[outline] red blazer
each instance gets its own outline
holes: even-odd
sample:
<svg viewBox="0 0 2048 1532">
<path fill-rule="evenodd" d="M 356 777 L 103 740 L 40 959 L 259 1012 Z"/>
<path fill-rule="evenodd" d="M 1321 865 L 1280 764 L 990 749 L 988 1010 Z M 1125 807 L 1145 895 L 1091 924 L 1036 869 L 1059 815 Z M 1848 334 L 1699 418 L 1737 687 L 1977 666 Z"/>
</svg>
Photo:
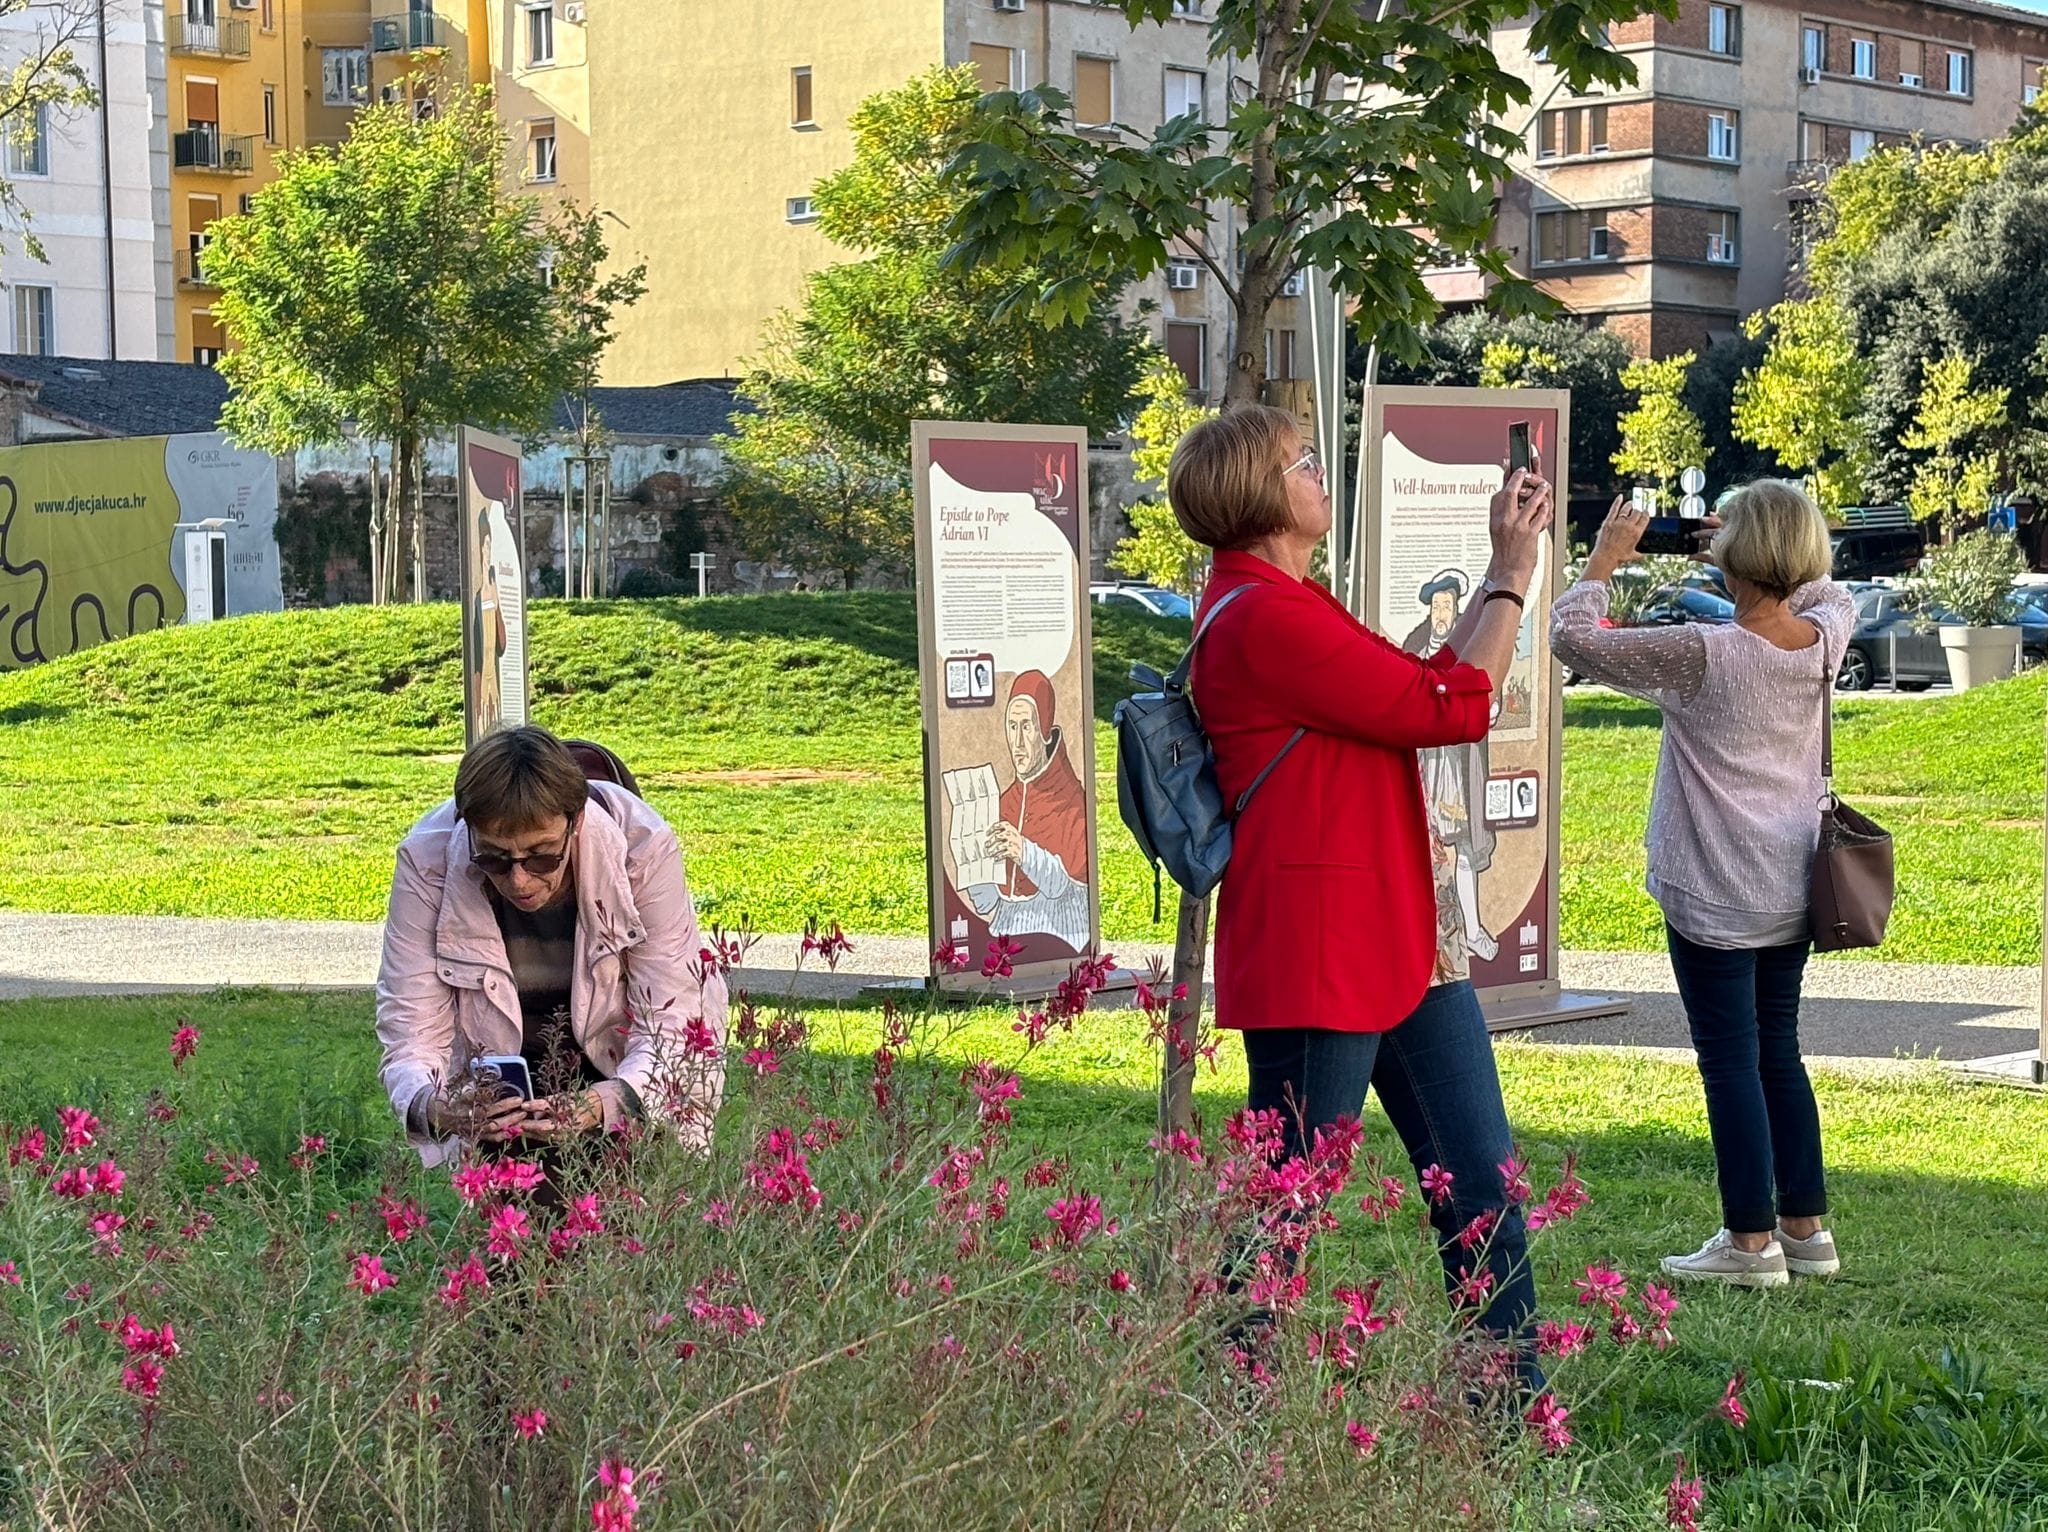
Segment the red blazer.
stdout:
<svg viewBox="0 0 2048 1532">
<path fill-rule="evenodd" d="M 1435 879 L 1416 751 L 1478 740 L 1489 730 L 1492 685 L 1484 672 L 1459 662 L 1447 648 L 1425 662 L 1359 624 L 1329 592 L 1246 552 L 1221 552 L 1216 556 L 1202 611 L 1239 585 L 1256 585 L 1224 612 L 1197 649 L 1191 690 L 1215 752 L 1225 802 L 1232 804 L 1299 727 L 1309 732 L 1262 785 L 1236 826 L 1232 857 L 1219 890 L 1216 921 L 1215 1022 L 1232 1029 L 1301 1026 L 1360 1032 L 1389 1030 L 1411 1015 L 1433 978 L 1437 945 Z"/>
</svg>

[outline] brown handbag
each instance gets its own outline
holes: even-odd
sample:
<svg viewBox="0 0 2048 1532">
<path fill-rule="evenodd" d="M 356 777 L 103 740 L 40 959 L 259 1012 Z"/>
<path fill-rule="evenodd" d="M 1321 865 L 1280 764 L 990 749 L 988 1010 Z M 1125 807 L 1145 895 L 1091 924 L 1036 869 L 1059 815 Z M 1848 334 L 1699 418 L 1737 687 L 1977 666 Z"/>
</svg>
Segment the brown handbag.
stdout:
<svg viewBox="0 0 2048 1532">
<path fill-rule="evenodd" d="M 1861 813 L 1841 802 L 1834 791 L 1832 724 L 1834 677 L 1830 669 L 1824 678 L 1823 750 L 1819 837 L 1811 871 L 1810 918 L 1812 941 L 1816 951 L 1828 952 L 1876 947 L 1882 943 L 1895 895 L 1894 842 L 1890 833 Z"/>
</svg>

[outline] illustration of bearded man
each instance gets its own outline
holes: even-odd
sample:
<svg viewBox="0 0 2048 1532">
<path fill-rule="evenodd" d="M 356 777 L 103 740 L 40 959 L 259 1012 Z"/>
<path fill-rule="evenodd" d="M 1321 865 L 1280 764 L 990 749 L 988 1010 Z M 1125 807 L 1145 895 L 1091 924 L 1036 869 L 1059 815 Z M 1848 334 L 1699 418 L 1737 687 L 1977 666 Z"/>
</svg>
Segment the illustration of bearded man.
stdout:
<svg viewBox="0 0 2048 1532">
<path fill-rule="evenodd" d="M 1491 960 L 1498 952 L 1497 939 L 1484 928 L 1479 915 L 1478 875 L 1491 867 L 1496 837 L 1484 821 L 1483 806 L 1489 767 L 1488 743 L 1483 739 L 1477 743 L 1425 749 L 1418 753 L 1426 806 L 1437 842 L 1454 858 L 1454 882 L 1457 906 L 1462 914 L 1464 944 L 1481 960 Z M 1421 586 L 1417 600 L 1427 613 L 1403 641 L 1403 648 L 1427 660 L 1445 646 L 1459 619 L 1469 583 L 1464 572 L 1449 568 Z"/>
</svg>

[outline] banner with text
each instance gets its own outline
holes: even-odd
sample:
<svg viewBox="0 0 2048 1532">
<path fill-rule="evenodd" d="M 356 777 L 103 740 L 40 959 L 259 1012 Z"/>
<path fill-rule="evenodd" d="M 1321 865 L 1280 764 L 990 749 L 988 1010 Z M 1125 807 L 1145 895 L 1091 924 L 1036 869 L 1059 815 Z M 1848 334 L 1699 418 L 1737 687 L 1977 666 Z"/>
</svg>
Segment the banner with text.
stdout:
<svg viewBox="0 0 2048 1532">
<path fill-rule="evenodd" d="M 1022 983 L 1057 976 L 1099 950 L 1091 637 L 1087 585 L 1089 567 L 1086 433 L 1074 428 L 918 422 L 913 437 L 931 932 L 934 950 L 953 949 L 966 967 L 957 975 L 935 960 L 938 983 L 978 983 L 992 949 Z"/>
<path fill-rule="evenodd" d="M 499 728 L 527 722 L 527 671 L 520 448 L 514 441 L 465 427 L 458 430 L 457 455 L 460 468 L 458 531 L 461 553 L 466 743 L 471 744 Z"/>
<path fill-rule="evenodd" d="M 1469 975 L 1487 1001 L 1540 999 L 1557 993 L 1559 765 L 1562 703 L 1549 647 L 1549 610 L 1560 575 L 1554 530 L 1531 583 L 1514 658 L 1486 741 L 1419 752 L 1425 802 L 1435 844 L 1439 905 L 1439 979 Z M 1504 481 L 1512 434 L 1526 437 L 1535 470 L 1555 485 L 1561 509 L 1569 481 L 1569 393 L 1550 390 L 1492 390 L 1388 386 L 1369 389 L 1366 402 L 1367 619 L 1382 635 L 1425 658 L 1442 647 L 1473 599 L 1490 563 L 1489 502 Z"/>
<path fill-rule="evenodd" d="M 268 454 L 235 448 L 221 432 L 36 444 L 0 450 L 0 669 L 45 662 L 84 648 L 184 620 L 186 564 L 178 524 L 224 519 L 227 615 L 282 610 L 283 601 L 276 535 L 278 496 L 276 460 Z"/>
</svg>

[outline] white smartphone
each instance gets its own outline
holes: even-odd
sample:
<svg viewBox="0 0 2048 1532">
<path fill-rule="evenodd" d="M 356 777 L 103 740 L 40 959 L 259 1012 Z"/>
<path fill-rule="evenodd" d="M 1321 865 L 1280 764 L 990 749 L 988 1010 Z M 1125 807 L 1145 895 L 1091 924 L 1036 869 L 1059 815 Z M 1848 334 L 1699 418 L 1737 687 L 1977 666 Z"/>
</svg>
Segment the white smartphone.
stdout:
<svg viewBox="0 0 2048 1532">
<path fill-rule="evenodd" d="M 499 1079 L 515 1090 L 521 1099 L 532 1100 L 534 1095 L 530 1069 L 527 1061 L 520 1055 L 487 1055 L 474 1060 L 478 1067 L 495 1071 Z"/>
</svg>

